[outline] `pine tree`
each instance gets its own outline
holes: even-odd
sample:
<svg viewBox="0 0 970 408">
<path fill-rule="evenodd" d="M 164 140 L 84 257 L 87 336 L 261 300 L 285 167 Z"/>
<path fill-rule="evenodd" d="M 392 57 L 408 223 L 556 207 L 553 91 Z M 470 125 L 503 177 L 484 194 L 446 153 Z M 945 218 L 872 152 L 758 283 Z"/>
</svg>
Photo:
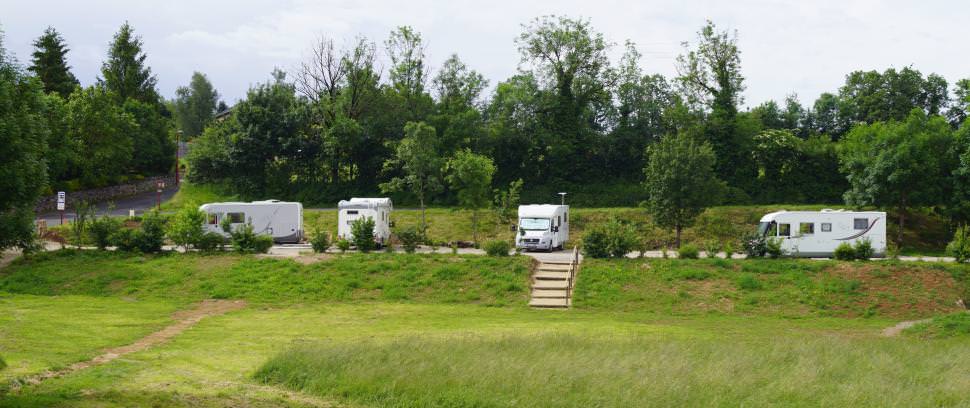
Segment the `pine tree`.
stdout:
<svg viewBox="0 0 970 408">
<path fill-rule="evenodd" d="M 62 37 L 53 27 L 48 27 L 41 36 L 33 43 L 35 50 L 32 55 L 32 64 L 28 69 L 36 74 L 43 84 L 46 93 L 56 93 L 65 98 L 72 93 L 79 82 L 75 76 L 70 72 L 70 67 L 66 61 L 66 55 L 69 50 L 66 46 Z"/>
<path fill-rule="evenodd" d="M 145 63 L 146 55 L 141 48 L 143 44 L 140 37 L 134 35 L 132 27 L 126 22 L 115 36 L 110 46 L 108 58 L 102 65 L 102 76 L 98 82 L 119 97 L 121 101 L 131 98 L 146 103 L 155 104 L 159 102 L 159 97 L 155 88 L 157 80 Z"/>
<path fill-rule="evenodd" d="M 176 111 L 176 116 L 179 128 L 190 138 L 201 134 L 207 124 L 211 122 L 216 112 L 219 101 L 219 96 L 217 92 L 204 74 L 194 71 L 189 87 L 181 87 L 177 88 Z"/>
</svg>

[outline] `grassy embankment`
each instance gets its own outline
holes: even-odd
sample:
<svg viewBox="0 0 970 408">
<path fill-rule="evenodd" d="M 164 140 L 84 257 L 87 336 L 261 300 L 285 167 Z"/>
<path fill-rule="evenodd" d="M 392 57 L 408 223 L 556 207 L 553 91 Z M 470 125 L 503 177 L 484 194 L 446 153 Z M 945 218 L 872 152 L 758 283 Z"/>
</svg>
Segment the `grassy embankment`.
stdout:
<svg viewBox="0 0 970 408">
<path fill-rule="evenodd" d="M 0 406 L 289 406 L 357 404 L 367 406 L 519 406 L 768 405 L 934 406 L 970 404 L 965 388 L 970 378 L 960 368 L 970 362 L 965 336 L 881 338 L 879 331 L 903 318 L 919 318 L 955 312 L 955 298 L 966 292 L 968 269 L 966 265 L 754 260 L 662 260 L 587 261 L 580 272 L 574 309 L 566 312 L 526 309 L 528 259 L 441 255 L 369 254 L 332 255 L 311 264 L 252 256 L 179 254 L 149 256 L 65 251 L 19 261 L 0 271 L 0 316 L 16 316 L 0 324 L 0 352 L 11 366 L 0 374 L 8 379 L 88 358 L 102 348 L 124 344 L 166 322 L 170 311 L 209 296 L 250 300 L 247 309 L 208 319 L 168 343 L 0 398 Z M 67 338 L 46 343 L 37 340 L 50 332 Z"/>
</svg>

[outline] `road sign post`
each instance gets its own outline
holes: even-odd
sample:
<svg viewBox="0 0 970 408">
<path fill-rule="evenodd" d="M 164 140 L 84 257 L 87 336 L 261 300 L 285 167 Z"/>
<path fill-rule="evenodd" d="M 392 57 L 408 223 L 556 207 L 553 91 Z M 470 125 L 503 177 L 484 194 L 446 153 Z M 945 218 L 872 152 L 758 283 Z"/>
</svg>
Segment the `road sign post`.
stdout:
<svg viewBox="0 0 970 408">
<path fill-rule="evenodd" d="M 57 194 L 57 209 L 60 213 L 61 225 L 63 225 L 64 221 L 64 214 L 66 199 L 66 195 L 64 191 L 59 191 Z"/>
<path fill-rule="evenodd" d="M 162 191 L 165 187 L 165 185 L 164 181 L 158 181 L 157 184 L 157 208 L 160 212 L 161 195 Z"/>
</svg>

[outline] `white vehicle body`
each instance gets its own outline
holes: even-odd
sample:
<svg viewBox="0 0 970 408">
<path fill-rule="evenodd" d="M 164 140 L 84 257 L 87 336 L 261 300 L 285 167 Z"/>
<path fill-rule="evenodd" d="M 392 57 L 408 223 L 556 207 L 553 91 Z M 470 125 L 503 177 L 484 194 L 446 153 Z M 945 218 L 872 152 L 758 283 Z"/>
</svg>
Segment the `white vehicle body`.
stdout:
<svg viewBox="0 0 970 408">
<path fill-rule="evenodd" d="M 860 240 L 869 239 L 876 257 L 883 257 L 886 253 L 886 228 L 887 218 L 885 212 L 832 210 L 826 209 L 821 211 L 780 211 L 767 214 L 760 220 L 759 233 L 768 237 L 775 237 L 782 240 L 782 249 L 785 253 L 799 257 L 832 257 L 836 248 L 843 243 L 853 244 Z"/>
<path fill-rule="evenodd" d="M 198 208 L 207 214 L 204 226 L 205 231 L 218 233 L 228 238 L 221 226 L 223 219 L 229 218 L 233 230 L 247 223 L 252 225 L 255 234 L 271 235 L 276 243 L 297 243 L 303 240 L 303 208 L 301 203 L 295 202 L 283 202 L 276 200 L 265 200 L 267 201 L 243 202 L 232 202 L 210 203 L 202 205 Z"/>
<path fill-rule="evenodd" d="M 352 198 L 349 200 L 343 200 L 338 203 L 338 237 L 347 240 L 353 240 L 352 225 L 356 220 L 363 218 L 371 218 L 375 221 L 374 236 L 375 242 L 382 246 L 389 242 L 391 234 L 390 226 L 390 214 L 393 210 L 392 202 L 390 198 Z"/>
<path fill-rule="evenodd" d="M 551 250 L 563 247 L 569 236 L 569 205 L 557 205 L 543 204 L 541 205 L 520 205 L 518 211 L 518 217 L 517 232 L 515 242 L 517 248 L 529 250 Z"/>
</svg>

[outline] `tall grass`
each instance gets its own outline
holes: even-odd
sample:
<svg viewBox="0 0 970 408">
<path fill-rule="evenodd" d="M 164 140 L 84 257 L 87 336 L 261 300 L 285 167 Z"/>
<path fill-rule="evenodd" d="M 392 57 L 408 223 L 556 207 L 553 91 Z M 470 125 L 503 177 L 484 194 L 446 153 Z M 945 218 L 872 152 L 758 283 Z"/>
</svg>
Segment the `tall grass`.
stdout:
<svg viewBox="0 0 970 408">
<path fill-rule="evenodd" d="M 957 341 L 943 343 L 897 342 L 877 339 L 859 340 L 831 337 L 780 338 L 733 342 L 704 339 L 662 339 L 628 336 L 544 335 L 497 337 L 465 336 L 438 338 L 406 338 L 388 342 L 320 343 L 299 345 L 272 358 L 256 372 L 255 379 L 270 384 L 279 384 L 308 393 L 379 407 L 583 407 L 686 406 L 950 406 L 970 404 L 963 367 L 970 363 L 970 353 Z"/>
</svg>

